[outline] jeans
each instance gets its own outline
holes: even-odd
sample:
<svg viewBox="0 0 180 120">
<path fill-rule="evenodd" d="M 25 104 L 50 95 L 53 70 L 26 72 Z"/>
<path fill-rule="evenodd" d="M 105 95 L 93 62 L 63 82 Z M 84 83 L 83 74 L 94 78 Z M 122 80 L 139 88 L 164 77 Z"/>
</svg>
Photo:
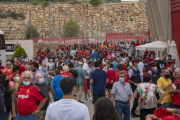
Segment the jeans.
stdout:
<svg viewBox="0 0 180 120">
<path fill-rule="evenodd" d="M 130 120 L 130 105 L 122 103 L 115 101 L 115 107 L 119 115 L 120 119 L 121 120 Z M 124 119 L 122 119 L 122 114 L 124 114 Z"/>
<path fill-rule="evenodd" d="M 171 108 L 172 106 L 172 102 L 168 102 L 168 103 L 161 104 L 162 107 L 167 108 Z"/>
<path fill-rule="evenodd" d="M 172 108 L 180 109 L 180 105 L 172 105 Z"/>
<path fill-rule="evenodd" d="M 9 113 L 5 112 L 5 115 L 4 120 L 7 120 L 10 114 L 10 111 Z"/>
<path fill-rule="evenodd" d="M 135 111 L 138 106 L 138 98 L 134 98 L 133 105 L 132 110 L 131 108 L 131 113 L 135 113 Z"/>
<path fill-rule="evenodd" d="M 37 115 L 32 116 L 31 114 L 25 115 L 23 115 L 23 116 L 18 113 L 17 114 L 17 118 L 15 119 L 20 120 L 37 120 Z"/>
<path fill-rule="evenodd" d="M 156 108 L 151 108 L 153 109 L 140 109 L 140 120 L 145 120 L 145 117 L 149 114 L 153 114 Z"/>
</svg>

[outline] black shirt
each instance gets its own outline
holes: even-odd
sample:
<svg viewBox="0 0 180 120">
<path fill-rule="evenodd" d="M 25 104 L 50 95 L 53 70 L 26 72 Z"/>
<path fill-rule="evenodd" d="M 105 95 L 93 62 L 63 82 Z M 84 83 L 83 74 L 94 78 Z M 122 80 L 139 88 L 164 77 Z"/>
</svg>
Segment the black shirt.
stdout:
<svg viewBox="0 0 180 120">
<path fill-rule="evenodd" d="M 40 85 L 40 84 L 35 83 L 35 87 L 36 86 L 46 95 L 47 99 L 46 103 L 45 104 L 42 108 L 41 110 L 47 110 L 47 108 L 49 105 L 50 98 L 49 95 L 49 89 L 48 85 L 44 83 Z M 40 103 L 40 101 L 38 101 L 37 104 L 38 106 Z"/>
<path fill-rule="evenodd" d="M 72 74 L 75 79 L 78 77 L 78 74 L 76 70 L 69 70 L 68 72 Z"/>
</svg>

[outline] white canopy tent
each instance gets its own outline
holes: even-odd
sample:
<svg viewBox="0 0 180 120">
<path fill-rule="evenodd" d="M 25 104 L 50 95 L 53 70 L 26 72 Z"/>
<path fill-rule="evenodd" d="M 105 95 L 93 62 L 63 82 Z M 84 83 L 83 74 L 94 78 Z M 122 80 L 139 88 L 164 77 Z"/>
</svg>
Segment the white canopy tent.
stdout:
<svg viewBox="0 0 180 120">
<path fill-rule="evenodd" d="M 136 50 L 140 50 L 143 51 L 147 50 L 151 51 L 155 51 L 158 56 L 159 53 L 157 52 L 160 52 L 160 56 L 158 57 L 162 58 L 162 55 L 165 50 L 166 52 L 168 47 L 166 42 L 160 41 L 156 41 L 154 42 L 153 42 L 142 45 L 136 47 Z"/>
<path fill-rule="evenodd" d="M 145 50 L 158 51 L 165 51 L 167 48 L 167 43 L 162 41 L 154 41 L 156 42 L 149 43 L 142 45 L 136 47 L 136 50 Z"/>
</svg>

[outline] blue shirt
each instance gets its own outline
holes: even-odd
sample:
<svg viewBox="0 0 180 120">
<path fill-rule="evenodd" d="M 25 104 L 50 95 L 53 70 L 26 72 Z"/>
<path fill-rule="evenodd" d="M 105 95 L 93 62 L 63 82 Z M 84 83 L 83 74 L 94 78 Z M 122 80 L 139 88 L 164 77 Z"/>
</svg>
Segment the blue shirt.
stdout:
<svg viewBox="0 0 180 120">
<path fill-rule="evenodd" d="M 93 81 L 93 95 L 105 95 L 105 82 L 107 78 L 106 72 L 100 69 L 98 69 L 94 70 L 92 73 L 91 71 L 90 79 L 94 80 Z"/>
<path fill-rule="evenodd" d="M 113 69 L 116 73 L 116 70 L 117 62 L 112 62 L 113 66 Z"/>
<path fill-rule="evenodd" d="M 93 52 L 91 55 L 92 59 L 92 62 L 94 62 L 94 59 L 99 57 L 99 54 L 97 52 Z"/>
<path fill-rule="evenodd" d="M 54 100 L 62 99 L 63 97 L 63 93 L 60 87 L 60 83 L 59 85 L 61 78 L 62 80 L 62 76 L 58 75 L 59 76 L 54 77 L 52 81 L 51 87 L 55 88 L 54 89 Z"/>
</svg>

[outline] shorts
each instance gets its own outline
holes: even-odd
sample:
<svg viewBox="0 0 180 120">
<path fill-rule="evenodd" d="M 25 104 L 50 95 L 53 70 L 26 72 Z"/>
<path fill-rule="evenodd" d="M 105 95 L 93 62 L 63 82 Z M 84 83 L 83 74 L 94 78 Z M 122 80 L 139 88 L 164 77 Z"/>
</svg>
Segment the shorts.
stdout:
<svg viewBox="0 0 180 120">
<path fill-rule="evenodd" d="M 94 104 L 98 99 L 105 96 L 106 95 L 93 95 L 93 99 L 92 103 Z"/>
<path fill-rule="evenodd" d="M 108 89 L 112 89 L 112 84 L 107 84 L 105 88 Z"/>
<path fill-rule="evenodd" d="M 90 79 L 87 79 L 87 86 L 89 90 L 90 88 Z"/>
<path fill-rule="evenodd" d="M 83 85 L 81 86 L 76 86 L 76 93 L 84 91 L 83 90 L 84 86 Z"/>
</svg>

